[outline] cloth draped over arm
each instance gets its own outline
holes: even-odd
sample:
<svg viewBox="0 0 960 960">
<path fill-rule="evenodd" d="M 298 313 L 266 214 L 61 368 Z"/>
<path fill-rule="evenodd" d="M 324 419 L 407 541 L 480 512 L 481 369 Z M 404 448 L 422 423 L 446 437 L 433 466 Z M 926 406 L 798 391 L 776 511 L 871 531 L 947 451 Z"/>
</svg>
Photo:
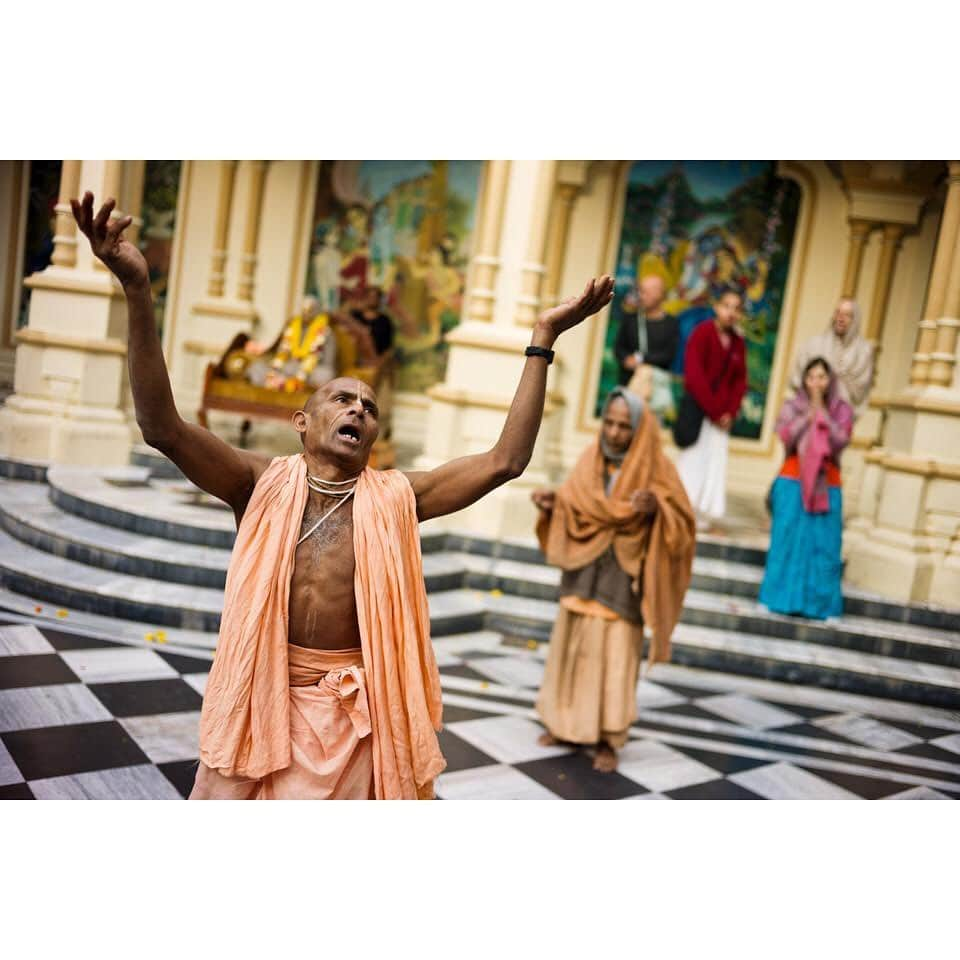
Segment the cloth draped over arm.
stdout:
<svg viewBox="0 0 960 960">
<path fill-rule="evenodd" d="M 439 674 L 430 638 L 430 625 L 414 494 L 406 475 L 394 470 L 380 472 L 367 468 L 358 481 L 354 504 L 355 591 L 373 734 L 375 796 L 379 799 L 432 799 L 434 779 L 445 767 L 436 734 L 441 725 L 442 704 Z"/>
<path fill-rule="evenodd" d="M 274 459 L 257 483 L 239 529 L 227 579 L 218 647 L 204 697 L 200 729 L 200 760 L 225 776 L 260 779 L 291 764 L 288 653 L 289 595 L 295 552 L 307 496 L 305 458 L 300 454 Z M 431 644 L 414 494 L 405 476 L 397 471 L 378 472 L 368 469 L 360 476 L 354 498 L 355 589 L 373 738 L 375 796 L 379 799 L 412 799 L 432 797 L 433 779 L 445 767 L 436 735 L 442 720 L 439 675 Z"/>
<path fill-rule="evenodd" d="M 657 419 L 646 409 L 608 497 L 604 491 L 604 459 L 598 439 L 589 444 L 564 484 L 557 490 L 553 512 L 540 516 L 536 533 L 548 562 L 565 570 L 578 570 L 595 560 L 612 545 L 619 566 L 632 577 L 651 640 L 648 660 L 652 663 L 670 660 L 670 639 L 679 616 L 691 576 L 695 544 L 695 517 L 677 471 L 662 449 Z M 653 518 L 638 517 L 629 499 L 636 490 L 649 490 L 654 494 L 658 508 Z"/>
</svg>

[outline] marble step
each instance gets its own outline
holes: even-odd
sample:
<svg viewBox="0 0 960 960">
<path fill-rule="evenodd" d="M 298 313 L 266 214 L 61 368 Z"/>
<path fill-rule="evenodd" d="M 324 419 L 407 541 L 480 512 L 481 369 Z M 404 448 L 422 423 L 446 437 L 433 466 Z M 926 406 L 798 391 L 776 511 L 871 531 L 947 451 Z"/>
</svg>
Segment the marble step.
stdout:
<svg viewBox="0 0 960 960">
<path fill-rule="evenodd" d="M 98 471 L 81 468 L 51 467 L 49 472 L 50 498 L 66 512 L 105 525 L 153 539 L 230 550 L 235 534 L 232 512 L 185 481 L 151 479 L 148 467 L 135 467 Z M 702 536 L 698 541 L 693 588 L 755 599 L 761 578 L 765 551 L 720 537 Z M 435 552 L 457 552 L 540 566 L 544 560 L 533 537 L 496 541 L 447 529 L 440 522 L 432 521 L 420 528 L 424 554 Z M 845 611 L 850 614 L 960 632 L 960 609 L 948 609 L 928 604 L 899 604 L 845 585 Z M 200 575 L 202 584 L 215 585 L 219 581 Z"/>
<path fill-rule="evenodd" d="M 732 673 L 764 680 L 795 683 L 955 710 L 960 709 L 960 669 L 819 645 L 810 642 L 736 633 L 715 628 L 679 624 L 673 638 L 673 665 Z M 484 630 L 503 634 L 510 640 L 526 638 L 541 644 L 547 638 L 557 610 L 556 603 L 466 590 L 450 590 L 430 596 L 431 628 L 437 638 Z M 65 603 L 56 611 L 18 590 L 0 586 L 0 607 L 28 615 L 38 613 L 55 625 L 52 615 L 68 620 L 72 629 L 108 630 L 104 635 L 121 634 L 129 643 L 145 643 L 157 635 L 154 618 L 129 618 L 115 614 L 107 617 Z M 213 632 L 177 627 L 168 630 L 163 641 L 180 648 L 196 645 L 208 651 L 216 644 Z M 0 556 L 5 555 L 5 544 L 0 533 Z"/>
<path fill-rule="evenodd" d="M 17 539 L 33 547 L 79 563 L 135 577 L 222 590 L 231 551 L 140 535 L 92 522 L 63 511 L 50 501 L 42 484 L 8 482 L 0 485 L 0 526 Z M 694 587 L 689 593 L 683 619 L 687 622 L 788 639 L 804 639 L 869 652 L 960 666 L 960 643 L 954 636 L 919 626 L 911 627 L 877 618 L 848 615 L 837 625 L 773 616 L 752 602 L 763 573 L 759 567 L 696 557 L 694 571 Z M 425 575 L 429 593 L 464 587 L 484 591 L 498 590 L 529 599 L 556 601 L 560 572 L 543 564 L 501 559 L 493 556 L 435 550 L 424 554 Z M 847 608 L 856 607 L 856 598 L 849 598 Z"/>
<path fill-rule="evenodd" d="M 164 455 L 144 444 L 134 444 L 130 456 L 131 465 L 149 468 L 151 478 L 184 480 L 184 476 L 178 467 Z"/>
<path fill-rule="evenodd" d="M 846 598 L 847 614 L 836 624 L 773 616 L 753 602 L 763 571 L 755 566 L 699 557 L 695 559 L 693 587 L 689 593 L 683 618 L 690 623 L 841 646 L 862 651 L 960 665 L 956 631 L 948 633 L 918 624 L 910 625 L 883 617 L 886 612 L 898 613 L 902 609 L 890 603 L 881 607 L 881 616 L 864 616 L 857 613 L 870 603 L 852 594 Z M 121 574 L 161 581 L 161 586 L 179 583 L 194 587 L 223 588 L 230 551 L 142 535 L 92 522 L 64 511 L 50 501 L 42 484 L 0 482 L 0 527 L 20 541 L 57 556 Z M 530 599 L 556 600 L 560 571 L 542 564 L 503 559 L 487 554 L 475 554 L 436 549 L 445 535 L 425 533 L 424 570 L 430 593 L 464 587 L 485 591 L 496 590 Z M 446 540 L 465 547 L 462 537 L 446 535 Z"/>
<path fill-rule="evenodd" d="M 47 478 L 50 500 L 64 511 L 104 525 L 151 537 L 229 550 L 234 543 L 235 525 L 232 511 L 219 501 L 203 493 L 186 481 L 151 479 L 149 467 L 134 466 L 95 470 L 57 465 L 49 468 Z"/>
<path fill-rule="evenodd" d="M 149 536 L 118 527 L 109 526 L 63 510 L 52 501 L 45 485 L 10 481 L 0 484 L 0 527 L 18 540 L 40 550 L 90 566 L 134 576 L 205 587 L 223 588 L 232 550 Z"/>
<path fill-rule="evenodd" d="M 46 481 L 48 467 L 47 463 L 11 459 L 4 457 L 0 457 L 0 478 L 5 478 L 11 480 L 25 481 L 42 483 Z"/>
</svg>

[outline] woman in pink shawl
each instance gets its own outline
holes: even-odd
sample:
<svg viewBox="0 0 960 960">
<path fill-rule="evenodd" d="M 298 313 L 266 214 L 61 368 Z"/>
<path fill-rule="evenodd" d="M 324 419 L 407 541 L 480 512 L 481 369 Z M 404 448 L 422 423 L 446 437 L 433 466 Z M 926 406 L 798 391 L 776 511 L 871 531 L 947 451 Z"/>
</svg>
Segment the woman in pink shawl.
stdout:
<svg viewBox="0 0 960 960">
<path fill-rule="evenodd" d="M 839 460 L 842 449 L 849 443 L 853 421 L 853 410 L 848 402 L 841 398 L 836 379 L 826 359 L 817 356 L 804 365 L 800 390 L 783 404 L 775 429 L 785 447 L 786 459 L 771 491 L 772 527 L 760 602 L 773 612 L 821 619 L 842 614 L 841 574 L 842 500 Z"/>
</svg>

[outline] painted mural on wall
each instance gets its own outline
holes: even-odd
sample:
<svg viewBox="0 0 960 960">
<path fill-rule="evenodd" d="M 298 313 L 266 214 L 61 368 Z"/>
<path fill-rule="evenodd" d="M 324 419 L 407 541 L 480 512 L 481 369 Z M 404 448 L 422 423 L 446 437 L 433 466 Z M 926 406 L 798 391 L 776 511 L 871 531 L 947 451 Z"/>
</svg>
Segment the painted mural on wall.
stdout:
<svg viewBox="0 0 960 960">
<path fill-rule="evenodd" d="M 445 334 L 459 323 L 482 161 L 382 161 L 321 161 L 306 291 L 319 299 L 322 310 L 350 310 L 373 287 L 382 291 L 382 308 L 393 324 L 398 390 L 420 391 L 443 379 L 446 362 Z"/>
<path fill-rule="evenodd" d="M 603 352 L 596 414 L 604 397 L 617 382 L 617 363 L 612 349 L 621 323 L 636 322 L 638 282 L 645 276 L 660 274 L 668 290 L 664 309 L 680 320 L 680 344 L 673 366 L 673 387 L 677 408 L 682 391 L 683 354 L 686 340 L 696 324 L 712 316 L 711 301 L 717 289 L 729 284 L 744 292 L 744 306 L 741 324 L 747 347 L 748 390 L 732 434 L 752 439 L 760 436 L 798 211 L 801 191 L 795 182 L 776 176 L 773 161 L 636 161 L 629 172 L 623 225 L 618 249 L 615 294 Z"/>
</svg>

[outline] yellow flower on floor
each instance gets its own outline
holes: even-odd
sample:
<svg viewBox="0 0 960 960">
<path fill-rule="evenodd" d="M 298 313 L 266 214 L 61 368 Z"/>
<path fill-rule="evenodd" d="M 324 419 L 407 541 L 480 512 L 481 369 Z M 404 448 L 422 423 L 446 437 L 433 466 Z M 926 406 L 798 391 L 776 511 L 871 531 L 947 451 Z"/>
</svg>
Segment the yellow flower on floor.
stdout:
<svg viewBox="0 0 960 960">
<path fill-rule="evenodd" d="M 56 616 L 59 618 L 66 618 L 68 615 L 68 611 L 64 609 L 60 609 L 56 611 Z"/>
<path fill-rule="evenodd" d="M 148 633 L 144 635 L 147 642 L 153 642 L 156 636 L 152 633 Z"/>
<path fill-rule="evenodd" d="M 490 589 L 490 595 L 497 597 L 503 596 L 503 591 L 500 589 Z"/>
</svg>

